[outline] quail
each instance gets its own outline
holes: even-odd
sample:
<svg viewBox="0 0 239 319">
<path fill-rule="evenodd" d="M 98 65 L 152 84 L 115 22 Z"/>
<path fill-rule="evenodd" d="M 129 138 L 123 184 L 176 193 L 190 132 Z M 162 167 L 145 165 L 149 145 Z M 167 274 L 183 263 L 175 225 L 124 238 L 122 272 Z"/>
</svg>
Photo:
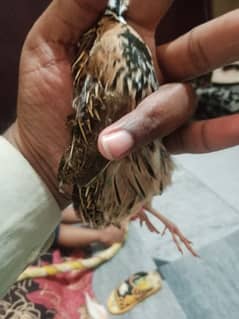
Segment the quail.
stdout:
<svg viewBox="0 0 239 319">
<path fill-rule="evenodd" d="M 140 216 L 141 221 L 145 221 L 151 231 L 156 231 L 145 214 L 145 210 L 151 213 L 161 220 L 170 231 L 179 250 L 182 251 L 178 240 L 178 237 L 191 252 L 195 254 L 190 243 L 173 223 L 152 208 L 151 203 L 153 196 L 161 194 L 170 183 L 174 165 L 170 156 L 160 139 L 156 139 L 147 145 L 139 148 L 123 159 L 116 161 L 109 161 L 102 157 L 97 148 L 97 141 L 99 133 L 106 127 L 127 113 L 131 111 L 146 97 L 157 90 L 159 86 L 150 50 L 137 32 L 126 22 L 125 15 L 129 5 L 129 0 L 109 0 L 105 12 L 96 24 L 80 37 L 76 50 L 76 58 L 72 68 L 74 84 L 73 91 L 73 114 L 69 116 L 67 123 L 71 132 L 72 139 L 61 160 L 58 173 L 59 184 L 61 191 L 67 185 L 71 187 L 73 205 L 82 221 L 92 227 L 99 228 L 110 224 L 119 225 L 124 220 L 136 215 Z"/>
</svg>

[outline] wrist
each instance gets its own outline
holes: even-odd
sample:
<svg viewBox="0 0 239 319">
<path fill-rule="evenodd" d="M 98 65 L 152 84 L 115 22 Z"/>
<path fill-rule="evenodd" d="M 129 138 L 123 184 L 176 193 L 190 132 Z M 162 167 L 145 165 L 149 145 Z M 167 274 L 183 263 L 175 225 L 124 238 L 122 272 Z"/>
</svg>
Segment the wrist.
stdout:
<svg viewBox="0 0 239 319">
<path fill-rule="evenodd" d="M 102 243 L 100 244 L 105 244 L 105 242 L 104 229 L 99 229 L 97 232 L 97 242 Z"/>
<path fill-rule="evenodd" d="M 49 165 L 45 159 L 35 150 L 30 143 L 25 143 L 20 134 L 17 123 L 16 121 L 3 135 L 5 139 L 15 147 L 23 156 L 29 163 L 45 184 L 56 200 L 60 208 L 65 208 L 69 202 L 69 198 L 64 197 L 59 191 L 57 178 L 53 168 Z"/>
</svg>

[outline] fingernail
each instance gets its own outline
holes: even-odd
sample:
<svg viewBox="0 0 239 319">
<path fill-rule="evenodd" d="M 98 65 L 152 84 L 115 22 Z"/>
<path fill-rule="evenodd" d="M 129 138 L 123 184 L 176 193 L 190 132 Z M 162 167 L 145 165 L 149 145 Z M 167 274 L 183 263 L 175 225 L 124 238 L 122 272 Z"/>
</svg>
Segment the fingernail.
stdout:
<svg viewBox="0 0 239 319">
<path fill-rule="evenodd" d="M 130 133 L 126 131 L 120 131 L 104 136 L 102 136 L 101 140 L 102 150 L 105 156 L 110 160 L 118 159 L 122 157 L 123 155 L 127 154 L 127 152 L 131 150 L 134 144 L 134 140 Z"/>
</svg>

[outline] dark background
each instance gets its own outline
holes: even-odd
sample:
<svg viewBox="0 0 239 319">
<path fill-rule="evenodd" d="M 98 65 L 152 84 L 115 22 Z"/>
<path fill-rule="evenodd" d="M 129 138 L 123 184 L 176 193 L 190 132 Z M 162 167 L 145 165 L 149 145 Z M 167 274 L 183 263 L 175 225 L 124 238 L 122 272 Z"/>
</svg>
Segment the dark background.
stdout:
<svg viewBox="0 0 239 319">
<path fill-rule="evenodd" d="M 10 0 L 6 1 L 2 1 L 0 13 L 0 43 L 1 47 L 0 54 L 0 133 L 4 131 L 15 118 L 16 108 L 18 69 L 19 59 L 22 45 L 29 30 L 36 19 L 42 12 L 50 2 L 50 0 L 32 1 L 34 0 Z M 200 24 L 205 21 L 210 17 L 210 6 L 209 1 L 205 0 L 196 1 L 188 0 L 176 0 L 172 8 L 160 25 L 157 36 L 157 42 L 160 43 L 170 40 L 186 32 L 196 25 Z"/>
</svg>

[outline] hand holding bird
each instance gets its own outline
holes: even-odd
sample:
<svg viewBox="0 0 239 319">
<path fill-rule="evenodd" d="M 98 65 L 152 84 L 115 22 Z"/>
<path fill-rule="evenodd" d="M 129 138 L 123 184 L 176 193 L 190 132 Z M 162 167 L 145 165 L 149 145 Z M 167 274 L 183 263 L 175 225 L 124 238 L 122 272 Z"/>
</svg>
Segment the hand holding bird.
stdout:
<svg viewBox="0 0 239 319">
<path fill-rule="evenodd" d="M 19 86 L 17 120 L 5 134 L 6 138 L 20 150 L 38 173 L 54 195 L 62 209 L 70 203 L 70 199 L 59 193 L 57 176 L 58 164 L 64 150 L 70 139 L 70 134 L 65 125 L 65 119 L 72 111 L 72 76 L 71 72 L 72 56 L 72 50 L 82 33 L 92 25 L 104 11 L 107 1 L 101 0 L 94 1 L 78 0 L 79 1 L 68 0 L 60 1 L 54 0 L 44 13 L 34 25 L 25 42 L 22 53 L 19 74 Z M 169 99 L 178 101 L 176 108 L 180 109 L 186 119 L 188 114 L 189 106 L 182 97 L 188 92 L 182 94 L 178 91 L 174 91 Z M 178 114 L 173 121 L 181 123 L 182 114 Z M 162 128 L 170 121 L 167 116 L 162 122 Z"/>
</svg>

